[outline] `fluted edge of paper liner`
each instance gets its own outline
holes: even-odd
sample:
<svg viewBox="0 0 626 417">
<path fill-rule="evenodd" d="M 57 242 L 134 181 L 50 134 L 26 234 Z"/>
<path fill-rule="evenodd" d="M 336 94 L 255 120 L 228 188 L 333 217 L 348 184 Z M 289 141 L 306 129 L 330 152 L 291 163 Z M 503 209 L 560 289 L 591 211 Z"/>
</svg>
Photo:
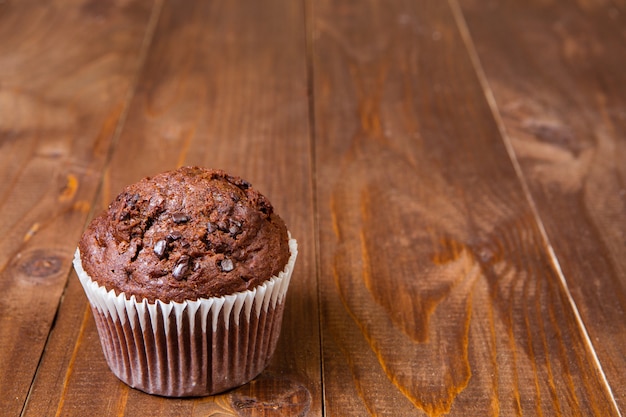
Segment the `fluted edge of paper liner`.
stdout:
<svg viewBox="0 0 626 417">
<path fill-rule="evenodd" d="M 297 256 L 297 241 L 289 236 L 290 259 L 282 272 L 253 289 L 220 297 L 204 298 L 193 301 L 149 303 L 146 299 L 138 302 L 134 295 L 128 298 L 124 293 L 117 294 L 96 283 L 83 269 L 79 249 L 75 252 L 74 267 L 90 303 L 107 363 L 115 375 L 130 386 L 152 394 L 175 397 L 211 395 L 242 385 L 254 378 L 266 367 L 275 348 L 280 332 L 285 298 Z"/>
</svg>

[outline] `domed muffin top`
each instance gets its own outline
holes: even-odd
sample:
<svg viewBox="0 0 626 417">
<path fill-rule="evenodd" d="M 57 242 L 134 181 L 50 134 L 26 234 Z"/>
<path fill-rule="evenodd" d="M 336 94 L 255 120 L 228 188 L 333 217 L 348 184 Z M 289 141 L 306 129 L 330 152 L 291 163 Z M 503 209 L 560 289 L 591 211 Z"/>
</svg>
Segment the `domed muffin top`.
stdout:
<svg viewBox="0 0 626 417">
<path fill-rule="evenodd" d="M 90 223 L 79 243 L 82 266 L 94 281 L 110 290 L 152 302 L 156 300 L 181 302 L 201 298 L 218 297 L 253 288 L 282 271 L 290 257 L 287 228 L 268 200 L 245 181 L 222 171 L 196 167 L 184 167 L 144 179 L 125 188 L 105 211 Z"/>
</svg>

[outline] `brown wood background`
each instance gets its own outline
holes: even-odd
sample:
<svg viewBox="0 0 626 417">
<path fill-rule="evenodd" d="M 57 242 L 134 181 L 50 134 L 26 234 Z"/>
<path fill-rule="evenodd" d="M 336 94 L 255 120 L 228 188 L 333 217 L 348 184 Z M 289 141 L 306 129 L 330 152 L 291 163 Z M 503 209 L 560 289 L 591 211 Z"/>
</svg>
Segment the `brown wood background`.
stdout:
<svg viewBox="0 0 626 417">
<path fill-rule="evenodd" d="M 626 3 L 622 0 L 417 0 L 187 1 L 7 0 L 0 3 L 0 323 L 0 415 L 15 416 L 224 416 L 466 416 L 501 415 L 618 416 L 626 413 L 626 37 Z M 222 395 L 192 399 L 165 399 L 129 389 L 107 369 L 86 299 L 70 265 L 75 245 L 88 219 L 107 206 L 123 186 L 145 176 L 183 165 L 220 167 L 249 180 L 270 199 L 299 242 L 300 253 L 288 297 L 281 339 L 270 367 L 252 383 Z"/>
</svg>

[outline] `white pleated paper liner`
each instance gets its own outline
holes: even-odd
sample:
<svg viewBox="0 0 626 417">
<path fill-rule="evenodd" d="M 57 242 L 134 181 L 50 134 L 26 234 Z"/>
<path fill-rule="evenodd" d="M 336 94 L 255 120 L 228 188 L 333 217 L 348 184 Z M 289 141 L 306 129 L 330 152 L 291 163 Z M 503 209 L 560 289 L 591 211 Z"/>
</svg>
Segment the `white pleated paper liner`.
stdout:
<svg viewBox="0 0 626 417">
<path fill-rule="evenodd" d="M 130 386 L 152 394 L 172 397 L 199 396 L 215 394 L 246 383 L 258 375 L 267 365 L 277 343 L 280 332 L 285 297 L 297 255 L 297 242 L 290 238 L 289 245 L 291 256 L 284 270 L 256 288 L 226 296 L 175 303 L 137 301 L 133 295 L 128 300 L 123 292 L 118 295 L 97 284 L 83 269 L 78 248 L 75 254 L 74 266 L 91 305 L 106 360 L 115 375 Z"/>
</svg>

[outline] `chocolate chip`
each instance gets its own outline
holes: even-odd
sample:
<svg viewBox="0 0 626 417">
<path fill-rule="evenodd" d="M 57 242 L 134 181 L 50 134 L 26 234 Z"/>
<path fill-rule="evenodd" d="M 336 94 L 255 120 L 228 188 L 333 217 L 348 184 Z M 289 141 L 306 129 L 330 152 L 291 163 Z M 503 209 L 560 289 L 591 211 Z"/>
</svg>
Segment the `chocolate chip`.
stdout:
<svg viewBox="0 0 626 417">
<path fill-rule="evenodd" d="M 187 214 L 179 213 L 173 213 L 171 217 L 172 217 L 173 222 L 177 224 L 184 223 L 190 220 L 189 216 L 185 215 Z"/>
<path fill-rule="evenodd" d="M 233 270 L 234 268 L 234 266 L 233 261 L 227 258 L 225 258 L 220 262 L 220 266 L 221 270 L 225 272 L 229 272 Z"/>
<path fill-rule="evenodd" d="M 188 269 L 189 265 L 189 256 L 185 255 L 182 255 L 176 264 L 172 272 L 173 277 L 177 280 L 182 280 Z"/>
<path fill-rule="evenodd" d="M 236 235 L 240 233 L 241 233 L 241 222 L 235 221 L 230 225 L 229 230 L 229 231 L 232 235 Z"/>
<path fill-rule="evenodd" d="M 180 239 L 182 236 L 183 235 L 179 232 L 177 231 L 173 231 L 167 235 L 167 240 L 171 242 L 171 241 L 175 241 Z"/>
<path fill-rule="evenodd" d="M 156 254 L 159 259 L 162 259 L 165 253 L 167 244 L 166 240 L 162 239 L 162 240 L 157 241 L 153 249 L 154 253 Z"/>
<path fill-rule="evenodd" d="M 187 264 L 182 263 L 176 265 L 172 273 L 175 279 L 179 281 L 182 280 L 186 272 L 187 272 L 188 266 Z"/>
<path fill-rule="evenodd" d="M 217 230 L 217 225 L 215 223 L 209 222 L 208 221 L 207 228 L 207 233 L 212 233 Z"/>
<path fill-rule="evenodd" d="M 125 198 L 125 202 L 127 207 L 132 208 L 130 209 L 134 208 L 140 197 L 139 194 L 128 195 L 128 193 Z"/>
<path fill-rule="evenodd" d="M 217 224 L 219 230 L 224 231 L 224 232 L 229 231 L 229 226 L 226 221 L 222 220 L 220 220 Z"/>
<path fill-rule="evenodd" d="M 119 217 L 119 220 L 122 221 L 128 220 L 130 217 L 130 213 L 127 211 L 125 211 L 121 213 Z"/>
</svg>

